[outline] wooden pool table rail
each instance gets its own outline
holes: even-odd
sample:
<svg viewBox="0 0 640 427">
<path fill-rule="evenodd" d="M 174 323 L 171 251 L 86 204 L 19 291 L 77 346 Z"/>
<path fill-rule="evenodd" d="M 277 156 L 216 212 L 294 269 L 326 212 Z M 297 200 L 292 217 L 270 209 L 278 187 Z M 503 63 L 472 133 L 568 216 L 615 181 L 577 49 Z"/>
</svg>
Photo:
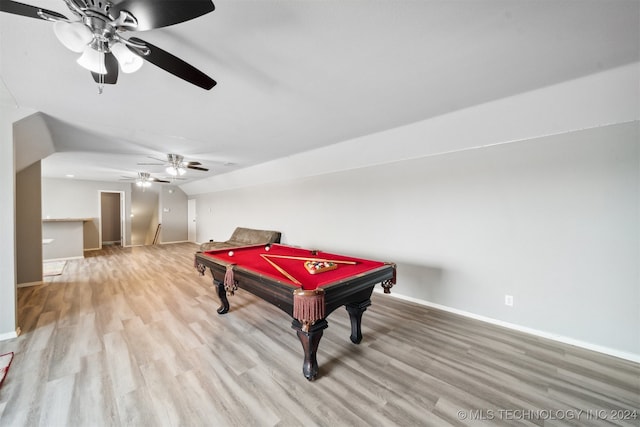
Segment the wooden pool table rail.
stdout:
<svg viewBox="0 0 640 427">
<path fill-rule="evenodd" d="M 395 281 L 395 264 L 386 264 L 382 266 L 354 276 L 331 283 L 320 288 L 324 295 L 324 317 L 309 324 L 294 317 L 294 291 L 300 288 L 282 280 L 274 279 L 238 265 L 233 266 L 234 287 L 241 288 L 276 306 L 293 318 L 292 327 L 296 332 L 304 351 L 303 373 L 308 380 L 314 380 L 319 372 L 316 356 L 317 349 L 324 330 L 328 327 L 327 317 L 337 308 L 344 305 L 349 314 L 351 325 L 351 340 L 355 345 L 362 341 L 361 324 L 362 315 L 371 304 L 371 295 L 376 284 L 381 283 L 387 294 Z M 228 295 L 233 295 L 234 289 L 224 284 L 229 264 L 197 252 L 195 258 L 195 265 L 199 273 L 203 275 L 208 267 L 211 273 L 221 305 L 217 310 L 218 314 L 228 313 L 230 309 Z"/>
</svg>

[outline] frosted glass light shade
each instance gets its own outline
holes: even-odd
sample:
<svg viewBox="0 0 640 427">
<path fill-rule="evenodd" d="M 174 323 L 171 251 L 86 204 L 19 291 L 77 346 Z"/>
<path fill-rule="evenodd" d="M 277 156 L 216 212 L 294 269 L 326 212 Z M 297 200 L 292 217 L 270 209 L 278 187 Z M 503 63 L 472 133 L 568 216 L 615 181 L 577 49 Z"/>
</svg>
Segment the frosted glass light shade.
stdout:
<svg viewBox="0 0 640 427">
<path fill-rule="evenodd" d="M 82 52 L 85 48 L 93 39 L 93 34 L 89 28 L 80 22 L 69 23 L 64 21 L 56 21 L 54 24 L 54 33 L 58 39 L 64 46 L 73 51 L 78 53 Z"/>
<path fill-rule="evenodd" d="M 84 50 L 82 56 L 78 58 L 77 63 L 88 70 L 100 74 L 106 74 L 105 60 L 105 56 L 103 52 L 100 52 L 88 46 Z"/>
<path fill-rule="evenodd" d="M 120 43 L 116 43 L 111 46 L 111 51 L 117 59 L 121 69 L 125 73 L 132 73 L 136 71 L 141 67 L 143 63 L 143 59 L 129 50 L 124 44 Z"/>
<path fill-rule="evenodd" d="M 186 172 L 186 170 L 182 167 L 168 166 L 165 170 L 167 173 L 173 176 L 184 175 Z"/>
</svg>

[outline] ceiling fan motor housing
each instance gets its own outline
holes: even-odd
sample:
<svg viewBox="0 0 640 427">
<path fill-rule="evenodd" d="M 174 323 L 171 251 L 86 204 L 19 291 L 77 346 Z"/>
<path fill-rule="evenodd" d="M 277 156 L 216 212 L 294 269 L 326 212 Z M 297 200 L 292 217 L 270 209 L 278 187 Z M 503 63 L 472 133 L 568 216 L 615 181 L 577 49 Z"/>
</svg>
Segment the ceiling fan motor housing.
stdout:
<svg viewBox="0 0 640 427">
<path fill-rule="evenodd" d="M 90 47 L 105 53 L 110 52 L 110 43 L 121 41 L 120 37 L 116 37 L 116 31 L 136 30 L 137 22 L 134 16 L 126 11 L 121 11 L 118 17 L 112 17 L 109 11 L 112 4 L 109 2 L 101 2 L 91 1 L 84 7 L 80 7 L 82 22 L 90 29 L 94 36 L 94 39 Z"/>
<path fill-rule="evenodd" d="M 93 48 L 103 53 L 109 52 L 109 43 L 115 33 L 115 28 L 107 22 L 97 17 L 87 16 L 83 18 L 84 24 L 92 31 L 94 38 L 90 45 Z"/>
<path fill-rule="evenodd" d="M 168 162 L 174 165 L 178 166 L 182 164 L 184 158 L 182 155 L 174 154 L 167 154 Z"/>
</svg>

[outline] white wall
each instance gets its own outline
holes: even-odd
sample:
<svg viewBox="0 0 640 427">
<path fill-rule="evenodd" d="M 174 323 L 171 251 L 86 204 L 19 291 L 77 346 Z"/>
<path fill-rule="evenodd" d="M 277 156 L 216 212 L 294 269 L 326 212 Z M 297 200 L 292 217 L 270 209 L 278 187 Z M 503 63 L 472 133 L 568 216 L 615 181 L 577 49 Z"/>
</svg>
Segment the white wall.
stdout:
<svg viewBox="0 0 640 427">
<path fill-rule="evenodd" d="M 430 119 L 366 136 L 228 173 L 184 184 L 180 187 L 189 195 L 193 195 L 254 185 L 260 183 L 276 182 L 375 165 L 382 165 L 392 162 L 517 141 L 635 120 L 640 116 L 640 104 L 638 82 L 640 63 L 636 63 L 574 80 L 457 111 Z"/>
<path fill-rule="evenodd" d="M 13 123 L 33 113 L 33 110 L 19 108 L 13 104 L 0 81 L 0 196 L 2 200 L 0 204 L 0 334 L 0 340 L 14 338 L 16 334 L 17 323 L 16 294 L 16 266 L 15 233 L 15 175 L 16 171 L 14 159 L 15 155 Z"/>
<path fill-rule="evenodd" d="M 131 185 L 132 193 L 131 198 L 132 202 L 131 217 L 132 230 L 131 241 L 132 245 L 143 245 L 152 243 L 157 224 L 159 205 L 159 198 L 160 184 L 155 184 L 147 188 Z"/>
<path fill-rule="evenodd" d="M 4 302 L 0 311 L 0 339 L 12 338 L 16 336 L 16 261 L 15 238 L 15 196 L 14 192 L 15 186 L 14 151 L 12 121 L 7 120 L 5 114 L 6 109 L 2 109 L 2 116 L 0 120 L 1 131 L 0 150 L 0 193 L 3 201 L 0 205 L 0 293 Z"/>
<path fill-rule="evenodd" d="M 198 241 L 226 240 L 236 226 L 281 230 L 284 243 L 326 249 L 398 263 L 398 283 L 394 293 L 622 356 L 640 360 L 640 274 L 638 268 L 640 242 L 639 125 L 637 78 L 638 64 L 471 109 L 309 153 L 183 186 L 197 201 Z M 514 295 L 514 307 L 504 306 L 504 294 Z M 216 191 L 195 195 L 205 186 Z M 390 162 L 381 162 L 386 149 Z"/>
<path fill-rule="evenodd" d="M 188 237 L 187 220 L 187 196 L 179 187 L 171 185 L 165 185 L 161 187 L 159 199 L 160 210 L 159 211 L 159 220 L 162 225 L 161 227 L 160 242 L 164 243 L 179 242 L 187 241 Z"/>
<path fill-rule="evenodd" d="M 198 241 L 226 239 L 236 226 L 282 230 L 285 243 L 398 262 L 398 283 L 394 293 L 628 353 L 640 354 L 640 296 L 638 282 L 639 238 L 638 121 L 532 140 L 360 169 L 197 196 Z M 514 308 L 504 306 L 504 294 L 514 295 Z"/>
<path fill-rule="evenodd" d="M 124 244 L 128 246 L 131 245 L 131 183 L 125 183 L 68 179 L 42 178 L 42 214 L 44 218 L 93 218 L 93 221 L 84 222 L 84 250 L 99 249 L 100 203 L 100 191 L 125 191 L 125 230 L 126 236 Z"/>
<path fill-rule="evenodd" d="M 54 144 L 48 127 L 43 117 L 42 113 L 35 113 L 24 118 L 16 122 L 14 126 L 16 150 L 15 157 L 16 171 L 20 171 L 30 165 L 50 155 L 55 152 Z"/>
<path fill-rule="evenodd" d="M 85 250 L 98 248 L 98 234 L 100 217 L 99 200 L 99 191 L 125 191 L 125 224 L 126 234 L 125 245 L 131 246 L 131 239 L 132 209 L 137 212 L 146 208 L 142 206 L 132 206 L 132 183 L 127 183 L 79 180 L 71 179 L 46 178 L 42 179 L 42 217 L 61 218 L 94 218 L 93 222 L 85 223 Z M 179 187 L 168 185 L 162 185 L 157 191 L 159 202 L 153 201 L 153 208 L 160 210 L 161 234 L 160 242 L 165 243 L 187 241 L 187 196 Z M 144 244 L 140 240 L 135 244 Z"/>
<path fill-rule="evenodd" d="M 15 223 L 17 281 L 19 285 L 31 284 L 41 284 L 43 277 L 43 246 L 41 206 L 41 161 L 36 162 L 16 173 L 16 225 Z"/>
</svg>

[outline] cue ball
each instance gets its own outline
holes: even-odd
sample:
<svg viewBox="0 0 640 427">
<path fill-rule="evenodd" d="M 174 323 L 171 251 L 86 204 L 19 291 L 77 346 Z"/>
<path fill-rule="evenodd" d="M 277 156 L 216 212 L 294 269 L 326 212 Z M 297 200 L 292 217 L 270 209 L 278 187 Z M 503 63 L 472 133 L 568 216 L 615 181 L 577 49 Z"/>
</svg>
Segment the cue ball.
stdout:
<svg viewBox="0 0 640 427">
<path fill-rule="evenodd" d="M 270 246 L 268 245 L 266 246 L 265 247 L 265 251 L 269 251 L 270 250 Z"/>
<path fill-rule="evenodd" d="M 234 252 L 233 251 L 229 251 L 228 254 L 229 256 L 233 256 Z"/>
</svg>

